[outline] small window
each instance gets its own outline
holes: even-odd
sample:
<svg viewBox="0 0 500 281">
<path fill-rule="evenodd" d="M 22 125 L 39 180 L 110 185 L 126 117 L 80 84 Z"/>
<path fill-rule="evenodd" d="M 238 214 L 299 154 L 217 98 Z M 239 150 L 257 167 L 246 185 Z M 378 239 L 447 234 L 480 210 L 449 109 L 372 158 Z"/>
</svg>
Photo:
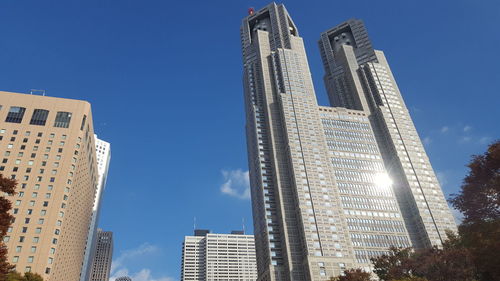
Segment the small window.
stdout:
<svg viewBox="0 0 500 281">
<path fill-rule="evenodd" d="M 43 126 L 47 123 L 46 122 L 49 112 L 48 110 L 40 109 L 35 109 L 34 111 L 31 119 L 30 122 L 31 125 L 38 125 Z"/>
<path fill-rule="evenodd" d="M 85 115 L 84 114 L 82 121 L 80 130 L 83 130 L 84 128 L 84 127 L 86 120 L 87 116 Z"/>
<path fill-rule="evenodd" d="M 25 112 L 26 108 L 23 107 L 11 106 L 6 119 L 5 122 L 16 123 L 21 123 Z"/>
<path fill-rule="evenodd" d="M 68 112 L 57 112 L 55 121 L 54 126 L 55 127 L 64 128 L 68 128 L 71 120 L 72 113 Z"/>
</svg>

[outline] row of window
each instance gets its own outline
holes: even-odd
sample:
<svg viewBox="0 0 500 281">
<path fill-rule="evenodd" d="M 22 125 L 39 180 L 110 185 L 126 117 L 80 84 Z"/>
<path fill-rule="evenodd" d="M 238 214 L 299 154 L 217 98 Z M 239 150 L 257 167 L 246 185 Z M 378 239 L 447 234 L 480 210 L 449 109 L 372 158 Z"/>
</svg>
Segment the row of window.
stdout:
<svg viewBox="0 0 500 281">
<path fill-rule="evenodd" d="M 26 108 L 18 106 L 11 106 L 7 115 L 5 122 L 14 123 L 21 123 L 24 117 L 26 110 Z M 41 109 L 34 109 L 34 110 L 29 123 L 31 125 L 45 126 L 49 115 L 49 110 Z M 72 117 L 72 112 L 58 111 L 56 114 L 53 125 L 54 127 L 63 128 L 68 128 Z M 80 130 L 83 130 L 86 120 L 86 115 L 84 115 L 82 121 Z"/>
</svg>

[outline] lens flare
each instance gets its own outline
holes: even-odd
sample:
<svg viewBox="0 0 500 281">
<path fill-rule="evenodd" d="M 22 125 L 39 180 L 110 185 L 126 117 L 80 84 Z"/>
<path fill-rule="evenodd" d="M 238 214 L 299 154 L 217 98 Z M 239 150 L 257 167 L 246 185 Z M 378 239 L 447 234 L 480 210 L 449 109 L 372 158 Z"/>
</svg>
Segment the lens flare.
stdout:
<svg viewBox="0 0 500 281">
<path fill-rule="evenodd" d="M 374 178 L 374 183 L 377 187 L 382 188 L 389 188 L 393 183 L 390 177 L 385 173 L 378 173 L 380 174 L 376 174 Z"/>
</svg>

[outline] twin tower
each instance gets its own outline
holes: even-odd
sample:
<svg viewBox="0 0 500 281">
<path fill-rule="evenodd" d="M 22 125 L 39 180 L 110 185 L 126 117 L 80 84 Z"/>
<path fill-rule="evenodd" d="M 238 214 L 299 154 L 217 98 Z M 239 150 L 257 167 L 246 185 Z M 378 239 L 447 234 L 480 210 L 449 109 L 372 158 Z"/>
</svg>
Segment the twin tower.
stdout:
<svg viewBox="0 0 500 281">
<path fill-rule="evenodd" d="M 327 280 L 349 268 L 362 268 L 369 270 L 371 258 L 387 253 L 390 246 L 423 248 L 441 244 L 446 238 L 445 230 L 456 230 L 455 222 L 383 52 L 373 48 L 362 21 L 353 18 L 321 34 L 319 44 L 325 71 L 324 79 L 331 106 L 318 106 L 303 43 L 296 26 L 284 6 L 273 3 L 243 19 L 241 30 L 248 155 L 259 281 L 284 280 Z"/>
</svg>

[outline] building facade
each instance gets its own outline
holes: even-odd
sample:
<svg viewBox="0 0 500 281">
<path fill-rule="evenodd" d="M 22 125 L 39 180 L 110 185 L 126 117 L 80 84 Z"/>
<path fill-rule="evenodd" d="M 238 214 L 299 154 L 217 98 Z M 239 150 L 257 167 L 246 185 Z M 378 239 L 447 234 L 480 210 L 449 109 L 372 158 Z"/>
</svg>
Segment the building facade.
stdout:
<svg viewBox="0 0 500 281">
<path fill-rule="evenodd" d="M 89 227 L 87 240 L 84 259 L 80 281 L 87 281 L 91 280 L 90 273 L 92 269 L 92 262 L 94 259 L 96 253 L 97 241 L 97 229 L 101 206 L 101 202 L 106 184 L 111 155 L 110 143 L 101 140 L 95 135 L 96 154 L 98 174 L 98 183 L 92 211 L 92 215 L 91 222 Z M 102 279 L 107 281 L 109 279 Z"/>
<path fill-rule="evenodd" d="M 233 232 L 230 234 L 212 234 L 205 230 L 201 231 L 195 231 L 195 236 L 186 236 L 183 245 L 181 277 L 181 281 L 207 281 L 224 280 L 253 281 L 257 279 L 257 274 L 255 250 L 254 239 L 253 235 L 245 235 L 240 232 Z"/>
<path fill-rule="evenodd" d="M 369 117 L 375 133 L 390 178 L 394 181 L 393 188 L 403 215 L 413 246 L 419 248 L 435 245 L 440 246 L 446 238 L 445 229 L 456 230 L 456 225 L 434 171 L 413 123 L 385 56 L 381 50 L 374 50 L 362 21 L 353 19 L 341 24 L 321 34 L 319 43 L 325 70 L 324 80 L 331 104 L 335 106 L 364 111 Z"/>
<path fill-rule="evenodd" d="M 115 281 L 131 281 L 133 280 L 129 277 L 125 276 L 117 278 L 116 277 Z"/>
<path fill-rule="evenodd" d="M 4 92 L 0 92 L 0 153 L 2 160 L 0 171 L 3 175 L 18 180 L 17 194 L 9 197 L 13 206 L 12 213 L 15 218 L 4 239 L 8 249 L 8 260 L 20 272 L 30 271 L 38 273 L 47 281 L 79 280 L 83 257 L 98 178 L 92 117 L 90 104 L 84 101 Z"/>
<path fill-rule="evenodd" d="M 92 260 L 91 265 L 91 269 L 89 279 L 91 281 L 109 281 L 112 261 L 113 251 L 113 233 L 109 231 L 105 231 L 98 229 L 96 233 L 95 246 L 95 253 Z"/>
<path fill-rule="evenodd" d="M 370 258 L 386 253 L 390 246 L 404 247 L 413 246 L 417 247 L 440 244 L 432 232 L 415 232 L 413 227 L 416 214 L 410 212 L 415 204 L 421 204 L 406 192 L 401 183 L 405 178 L 395 172 L 395 159 L 390 153 L 390 147 L 379 117 L 370 110 L 363 92 L 357 92 L 357 96 L 348 91 L 351 84 L 363 90 L 367 87 L 353 77 L 361 72 L 354 67 L 355 58 L 329 54 L 333 50 L 351 49 L 349 36 L 329 31 L 330 49 L 321 52 L 326 66 L 335 68 L 326 74 L 325 79 L 332 107 L 318 106 L 302 39 L 293 21 L 284 6 L 273 3 L 258 11 L 252 12 L 242 21 L 241 32 L 243 54 L 247 144 L 258 271 L 258 280 L 325 280 L 338 275 L 346 268 L 370 268 Z M 356 25 L 359 49 L 356 53 L 360 63 L 372 62 L 378 53 L 367 51 L 371 46 L 364 29 Z M 437 182 L 433 182 L 435 191 L 433 197 L 440 197 L 440 203 L 446 202 Z M 446 204 L 442 208 L 443 220 L 452 217 Z M 422 147 L 420 153 L 429 174 L 431 169 Z M 454 230 L 455 226 L 452 219 L 438 231 L 448 228 Z M 334 78 L 342 74 L 347 78 L 339 82 Z M 419 139 L 414 131 L 412 141 Z M 433 243 L 418 243 L 427 239 Z M 405 127 L 410 115 L 405 118 Z"/>
</svg>

